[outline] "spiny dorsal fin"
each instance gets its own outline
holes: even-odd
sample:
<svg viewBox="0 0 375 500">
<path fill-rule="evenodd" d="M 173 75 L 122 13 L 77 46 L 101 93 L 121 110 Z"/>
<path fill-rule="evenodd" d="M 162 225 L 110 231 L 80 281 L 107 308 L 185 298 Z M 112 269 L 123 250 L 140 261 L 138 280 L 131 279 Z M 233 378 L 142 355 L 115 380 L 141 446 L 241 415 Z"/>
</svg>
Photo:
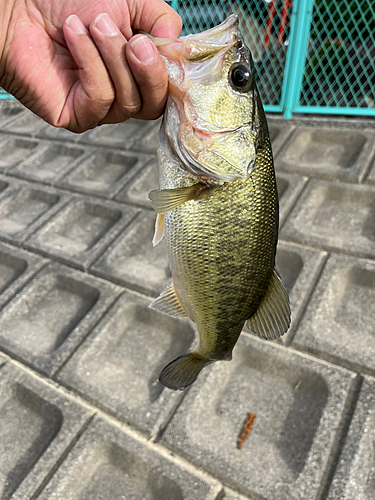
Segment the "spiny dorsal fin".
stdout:
<svg viewBox="0 0 375 500">
<path fill-rule="evenodd" d="M 156 220 L 155 223 L 155 229 L 154 236 L 152 242 L 153 246 L 155 246 L 162 240 L 165 235 L 164 218 L 164 214 L 157 214 Z"/>
<path fill-rule="evenodd" d="M 262 302 L 253 316 L 246 321 L 246 327 L 259 336 L 268 340 L 277 338 L 283 335 L 289 328 L 291 319 L 290 318 L 291 314 L 288 294 L 283 285 L 280 277 L 275 268 L 268 288 Z"/>
<path fill-rule="evenodd" d="M 149 198 L 155 211 L 161 214 L 163 214 L 173 209 L 190 200 L 197 200 L 205 198 L 212 194 L 220 186 L 213 186 L 203 183 L 198 183 L 191 186 L 173 189 L 159 190 L 154 190 L 149 193 Z"/>
<path fill-rule="evenodd" d="M 186 313 L 182 306 L 178 296 L 172 283 L 168 288 L 159 295 L 149 306 L 151 308 L 158 311 L 169 315 L 175 317 L 187 317 Z"/>
</svg>

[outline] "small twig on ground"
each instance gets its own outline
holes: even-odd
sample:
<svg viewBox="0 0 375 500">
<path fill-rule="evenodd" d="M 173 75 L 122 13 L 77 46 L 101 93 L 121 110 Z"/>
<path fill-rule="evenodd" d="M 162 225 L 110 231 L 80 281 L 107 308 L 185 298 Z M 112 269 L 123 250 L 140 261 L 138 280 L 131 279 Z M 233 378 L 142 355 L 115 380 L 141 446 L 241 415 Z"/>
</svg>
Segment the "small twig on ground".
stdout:
<svg viewBox="0 0 375 500">
<path fill-rule="evenodd" d="M 242 449 L 244 443 L 247 439 L 256 420 L 256 415 L 250 412 L 249 412 L 246 420 L 241 434 L 238 440 L 237 449 Z"/>
</svg>

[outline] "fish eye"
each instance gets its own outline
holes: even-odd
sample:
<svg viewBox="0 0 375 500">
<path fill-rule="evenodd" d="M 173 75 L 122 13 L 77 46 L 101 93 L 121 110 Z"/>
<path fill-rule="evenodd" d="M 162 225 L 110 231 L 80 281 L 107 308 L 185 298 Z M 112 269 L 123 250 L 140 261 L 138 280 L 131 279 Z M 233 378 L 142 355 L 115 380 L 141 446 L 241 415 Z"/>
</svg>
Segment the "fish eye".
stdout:
<svg viewBox="0 0 375 500">
<path fill-rule="evenodd" d="M 242 63 L 234 63 L 230 69 L 229 74 L 229 80 L 232 87 L 236 90 L 244 93 L 249 91 L 251 86 L 252 80 L 250 69 L 248 66 Z"/>
</svg>

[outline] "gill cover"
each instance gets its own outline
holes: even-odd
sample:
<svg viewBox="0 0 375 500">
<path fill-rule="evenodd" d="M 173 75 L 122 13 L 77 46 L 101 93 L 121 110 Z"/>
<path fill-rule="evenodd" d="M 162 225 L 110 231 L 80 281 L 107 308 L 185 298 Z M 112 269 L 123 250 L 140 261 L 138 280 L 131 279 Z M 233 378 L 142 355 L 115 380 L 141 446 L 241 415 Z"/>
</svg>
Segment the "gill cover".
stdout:
<svg viewBox="0 0 375 500">
<path fill-rule="evenodd" d="M 232 15 L 220 25 L 200 34 L 190 35 L 173 40 L 152 38 L 165 62 L 169 77 L 169 97 L 164 122 L 166 138 L 171 149 L 180 162 L 182 167 L 194 176 L 219 182 L 232 182 L 239 179 L 246 180 L 253 170 L 257 151 L 262 144 L 261 123 L 263 114 L 254 79 L 254 67 L 250 52 L 243 42 L 238 29 L 238 18 Z"/>
</svg>

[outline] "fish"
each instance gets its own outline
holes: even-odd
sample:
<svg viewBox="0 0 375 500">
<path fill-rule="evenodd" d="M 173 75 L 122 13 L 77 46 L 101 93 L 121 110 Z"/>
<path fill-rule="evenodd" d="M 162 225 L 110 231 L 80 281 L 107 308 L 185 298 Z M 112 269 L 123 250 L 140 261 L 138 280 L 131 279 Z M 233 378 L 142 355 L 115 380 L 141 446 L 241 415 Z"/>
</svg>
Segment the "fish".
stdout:
<svg viewBox="0 0 375 500">
<path fill-rule="evenodd" d="M 189 35 L 176 39 L 160 39 L 151 37 L 166 65 L 169 81 L 168 100 L 159 134 L 158 155 L 160 186 L 148 195 L 157 214 L 153 244 L 158 244 L 165 236 L 172 279 L 171 285 L 150 304 L 150 308 L 174 317 L 186 317 L 196 323 L 199 335 L 199 343 L 196 348 L 170 362 L 162 371 L 159 378 L 161 384 L 172 390 L 183 390 L 194 382 L 203 368 L 217 361 L 231 360 L 233 349 L 244 327 L 262 339 L 273 340 L 283 335 L 289 329 L 291 313 L 288 295 L 274 264 L 278 235 L 278 196 L 268 127 L 257 87 L 254 65 L 249 49 L 245 46 L 240 33 L 237 16 L 231 15 L 221 24 L 202 33 Z"/>
</svg>

